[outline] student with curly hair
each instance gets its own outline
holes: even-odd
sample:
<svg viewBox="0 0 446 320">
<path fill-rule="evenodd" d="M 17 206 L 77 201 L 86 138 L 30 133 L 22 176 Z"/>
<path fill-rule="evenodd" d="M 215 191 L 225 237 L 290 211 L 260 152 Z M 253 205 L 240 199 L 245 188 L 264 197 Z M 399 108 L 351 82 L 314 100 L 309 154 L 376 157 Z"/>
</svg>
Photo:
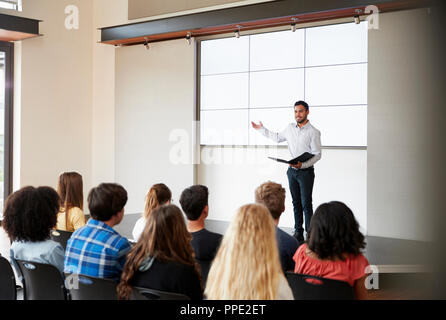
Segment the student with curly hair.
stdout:
<svg viewBox="0 0 446 320">
<path fill-rule="evenodd" d="M 365 287 L 366 267 L 370 264 L 361 252 L 365 247 L 365 238 L 359 229 L 359 225 L 352 212 L 344 203 L 335 201 L 320 205 L 312 218 L 309 233 L 309 240 L 298 249 L 293 258 L 295 261 L 295 273 L 304 274 L 325 278 L 348 282 L 354 288 L 356 299 L 366 299 L 367 293 Z"/>
<path fill-rule="evenodd" d="M 61 273 L 63 273 L 64 257 L 64 250 L 60 244 L 50 239 L 50 232 L 56 224 L 57 220 L 57 214 L 59 210 L 59 197 L 56 191 L 49 187 L 40 187 L 36 188 L 29 186 L 16 191 L 7 198 L 4 211 L 3 227 L 12 242 L 11 249 L 11 258 L 16 259 L 40 263 L 53 265 L 58 268 Z"/>
<path fill-rule="evenodd" d="M 205 292 L 206 298 L 212 300 L 293 300 L 293 294 L 283 273 L 279 258 L 275 226 L 272 218 L 267 208 L 259 204 L 251 204 L 240 207 L 224 236 L 221 244 L 209 272 Z"/>
<path fill-rule="evenodd" d="M 130 298 L 134 286 L 175 293 L 184 294 L 194 300 L 202 300 L 202 293 L 200 272 L 194 258 L 194 253 L 190 243 L 191 237 L 186 227 L 181 210 L 176 205 L 164 205 L 151 212 L 144 230 L 139 240 L 133 247 L 128 255 L 118 288 L 118 298 L 125 301 Z"/>
<path fill-rule="evenodd" d="M 146 196 L 145 205 L 144 211 L 141 218 L 136 222 L 132 232 L 134 242 L 138 240 L 140 236 L 143 231 L 149 216 L 150 216 L 151 212 L 161 205 L 170 204 L 172 199 L 172 194 L 169 188 L 164 184 L 160 183 L 152 186 L 149 190 Z"/>
<path fill-rule="evenodd" d="M 83 185 L 82 176 L 76 172 L 64 172 L 59 176 L 57 190 L 61 200 L 61 207 L 57 217 L 57 222 L 56 229 L 72 232 L 84 226 L 85 224 L 85 216 L 83 210 Z"/>
</svg>

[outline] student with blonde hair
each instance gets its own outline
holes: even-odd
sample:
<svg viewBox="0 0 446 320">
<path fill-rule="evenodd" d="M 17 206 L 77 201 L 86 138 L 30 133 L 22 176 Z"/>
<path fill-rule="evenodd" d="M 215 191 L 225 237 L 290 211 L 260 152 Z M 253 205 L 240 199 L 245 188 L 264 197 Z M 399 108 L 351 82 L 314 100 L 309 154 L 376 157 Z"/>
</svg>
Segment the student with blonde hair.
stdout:
<svg viewBox="0 0 446 320">
<path fill-rule="evenodd" d="M 194 300 L 201 300 L 203 296 L 199 269 L 194 259 L 194 253 L 190 242 L 192 238 L 186 227 L 185 221 L 181 211 L 176 205 L 165 205 L 157 208 L 150 215 L 144 230 L 139 240 L 133 247 L 127 256 L 127 261 L 124 267 L 118 287 L 118 299 L 123 300 L 129 300 L 134 287 L 148 288 L 168 292 L 183 294 Z"/>
<path fill-rule="evenodd" d="M 220 247 L 209 271 L 205 293 L 206 298 L 212 300 L 293 300 L 293 294 L 284 276 L 280 263 L 273 219 L 265 206 L 258 204 L 248 204 L 239 209 L 224 236 Z"/>
<path fill-rule="evenodd" d="M 61 202 L 60 210 L 57 216 L 57 220 L 56 229 L 72 232 L 84 226 L 85 224 L 85 216 L 83 210 L 83 185 L 82 176 L 76 172 L 65 172 L 60 175 L 58 180 L 57 189 Z"/>
<path fill-rule="evenodd" d="M 144 211 L 141 218 L 139 218 L 135 225 L 133 229 L 132 234 L 134 241 L 138 241 L 140 236 L 143 231 L 149 216 L 150 216 L 151 212 L 161 205 L 170 204 L 172 198 L 172 194 L 170 189 L 164 184 L 160 183 L 152 186 L 149 190 L 146 196 L 145 206 Z"/>
</svg>

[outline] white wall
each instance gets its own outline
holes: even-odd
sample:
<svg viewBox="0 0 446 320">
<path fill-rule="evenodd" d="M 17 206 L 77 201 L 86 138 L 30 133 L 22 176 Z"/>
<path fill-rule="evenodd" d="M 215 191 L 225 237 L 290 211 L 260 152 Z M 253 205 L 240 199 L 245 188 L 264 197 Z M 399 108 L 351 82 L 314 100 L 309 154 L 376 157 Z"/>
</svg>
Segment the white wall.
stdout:
<svg viewBox="0 0 446 320">
<path fill-rule="evenodd" d="M 431 91 L 434 81 L 432 70 L 437 64 L 430 58 L 434 47 L 431 37 L 432 20 L 426 8 L 392 13 L 381 14 L 379 18 L 379 30 L 369 31 L 369 60 L 368 157 L 368 223 L 369 235 L 397 238 L 420 240 L 430 240 L 432 235 L 431 228 L 432 207 L 433 203 L 427 178 L 433 153 L 429 149 L 438 150 L 438 146 L 432 146 L 432 135 L 430 127 L 434 122 L 432 117 L 434 108 L 438 107 L 438 103 Z"/>
<path fill-rule="evenodd" d="M 245 204 L 254 202 L 254 191 L 261 184 L 269 180 L 281 184 L 287 190 L 286 197 L 285 211 L 281 217 L 279 225 L 283 227 L 294 228 L 294 218 L 292 201 L 286 173 L 288 167 L 284 164 L 277 163 L 267 158 L 269 156 L 290 159 L 288 148 L 266 148 L 262 147 L 256 148 L 230 148 L 202 147 L 202 162 L 198 167 L 198 183 L 208 185 L 210 193 L 210 208 L 209 219 L 229 221 L 239 207 Z M 367 152 L 363 150 L 347 150 L 323 149 L 322 158 L 315 166 L 315 183 L 313 193 L 313 209 L 315 210 L 320 203 L 336 200 L 345 202 L 353 211 L 364 233 L 367 227 L 366 208 L 366 166 Z"/>
<path fill-rule="evenodd" d="M 170 140 L 173 130 L 184 130 L 191 136 L 194 117 L 194 76 L 195 72 L 194 61 L 194 44 L 188 45 L 186 41 L 182 39 L 166 42 L 154 43 L 148 51 L 142 46 L 124 47 L 116 50 L 115 119 L 115 179 L 125 187 L 129 194 L 129 199 L 126 209 L 126 213 L 142 213 L 144 206 L 144 198 L 150 186 L 156 183 L 165 183 L 172 191 L 174 200 L 178 201 L 181 191 L 193 183 L 193 163 L 175 165 L 171 160 L 171 150 L 178 142 Z"/>
<path fill-rule="evenodd" d="M 91 161 L 92 181 L 92 187 L 104 182 L 115 182 L 115 111 L 115 47 L 98 43 L 101 38 L 101 33 L 98 29 L 105 26 L 127 23 L 127 0 L 115 0 L 112 2 L 108 0 L 93 0 L 93 24 L 94 28 L 91 30 L 94 41 L 93 48 L 93 92 L 94 92 L 92 104 L 92 157 Z"/>
<path fill-rule="evenodd" d="M 19 13 L 1 9 L 2 13 L 18 15 L 43 20 L 40 24 L 40 31 L 43 36 L 23 41 L 15 46 L 15 72 L 14 123 L 14 189 L 27 185 L 47 185 L 56 187 L 57 177 L 63 171 L 72 170 L 80 172 L 83 176 L 85 186 L 84 191 L 88 191 L 91 178 L 91 124 L 92 74 L 92 2 L 88 0 L 23 0 L 24 11 Z M 78 6 L 80 13 L 80 30 L 66 30 L 65 25 L 65 7 L 71 4 Z"/>
</svg>

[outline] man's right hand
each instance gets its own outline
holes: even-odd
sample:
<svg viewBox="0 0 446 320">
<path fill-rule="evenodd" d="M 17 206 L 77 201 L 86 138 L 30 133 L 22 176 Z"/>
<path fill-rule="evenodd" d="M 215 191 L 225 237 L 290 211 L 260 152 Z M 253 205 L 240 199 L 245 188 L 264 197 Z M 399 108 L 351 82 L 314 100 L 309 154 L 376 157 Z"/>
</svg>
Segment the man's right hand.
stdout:
<svg viewBox="0 0 446 320">
<path fill-rule="evenodd" d="M 262 122 L 260 120 L 260 124 L 257 124 L 253 122 L 251 122 L 252 126 L 255 130 L 260 130 L 263 126 Z"/>
</svg>

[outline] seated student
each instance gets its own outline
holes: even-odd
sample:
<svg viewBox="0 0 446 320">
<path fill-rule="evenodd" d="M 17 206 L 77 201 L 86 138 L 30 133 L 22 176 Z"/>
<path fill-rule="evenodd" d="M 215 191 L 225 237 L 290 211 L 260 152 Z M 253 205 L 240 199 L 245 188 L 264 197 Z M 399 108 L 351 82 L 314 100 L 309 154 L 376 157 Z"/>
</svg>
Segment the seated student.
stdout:
<svg viewBox="0 0 446 320">
<path fill-rule="evenodd" d="M 36 188 L 29 186 L 16 191 L 7 198 L 4 211 L 4 219 L 2 224 L 12 243 L 11 248 L 11 260 L 15 259 L 53 265 L 58 268 L 61 273 L 63 273 L 64 250 L 60 244 L 54 241 L 50 240 L 50 232 L 56 224 L 60 203 L 58 194 L 55 190 L 49 187 L 40 187 Z"/>
<path fill-rule="evenodd" d="M 265 205 L 268 209 L 273 219 L 276 226 L 276 237 L 278 245 L 280 261 L 284 272 L 294 270 L 294 262 L 293 257 L 299 246 L 298 240 L 277 227 L 281 215 L 285 209 L 285 199 L 286 191 L 281 185 L 273 182 L 266 182 L 257 188 L 255 192 L 255 199 L 256 203 Z"/>
<path fill-rule="evenodd" d="M 212 261 L 214 258 L 220 244 L 222 238 L 221 234 L 211 232 L 205 229 L 205 219 L 207 218 L 209 210 L 208 201 L 209 192 L 207 187 L 202 185 L 195 185 L 184 190 L 181 195 L 179 201 L 188 221 L 187 227 L 192 236 L 192 240 L 191 243 L 195 253 L 195 259 L 203 261 Z"/>
<path fill-rule="evenodd" d="M 141 218 L 137 221 L 132 231 L 133 239 L 136 242 L 139 238 L 146 224 L 148 218 L 152 211 L 161 205 L 170 204 L 172 198 L 172 194 L 169 188 L 164 184 L 156 184 L 151 187 L 146 196 L 145 208 Z"/>
<path fill-rule="evenodd" d="M 130 298 L 133 287 L 140 287 L 175 293 L 183 294 L 194 300 L 202 299 L 201 281 L 197 265 L 194 259 L 194 254 L 190 243 L 191 237 L 187 230 L 181 210 L 176 205 L 166 205 L 155 209 L 150 215 L 144 230 L 139 240 L 128 255 L 118 288 L 118 299 L 125 300 Z"/>
<path fill-rule="evenodd" d="M 279 258 L 274 223 L 269 212 L 264 205 L 250 204 L 240 208 L 226 232 L 209 272 L 205 293 L 206 298 L 212 300 L 294 300 L 293 294 L 283 273 Z"/>
<path fill-rule="evenodd" d="M 319 206 L 312 217 L 307 244 L 302 244 L 294 255 L 295 265 L 295 273 L 304 274 L 348 282 L 354 288 L 356 299 L 365 299 L 367 295 L 365 287 L 366 267 L 370 264 L 360 251 L 365 248 L 364 237 L 359 230 L 359 225 L 350 209 L 343 203 L 335 201 L 323 204 Z"/>
<path fill-rule="evenodd" d="M 56 229 L 72 232 L 84 226 L 85 224 L 85 216 L 83 210 L 83 185 L 82 176 L 75 172 L 66 172 L 59 175 L 57 190 L 61 200 L 61 207 L 57 217 L 57 222 Z"/>
<path fill-rule="evenodd" d="M 67 243 L 65 258 L 65 272 L 85 275 L 95 277 L 119 280 L 124 265 L 126 260 L 126 255 L 130 249 L 130 245 L 128 241 L 112 228 L 121 222 L 124 214 L 124 207 L 127 201 L 127 192 L 122 186 L 112 183 L 103 183 L 91 190 L 87 199 L 90 212 L 91 218 L 85 226 L 75 231 Z"/>
</svg>

